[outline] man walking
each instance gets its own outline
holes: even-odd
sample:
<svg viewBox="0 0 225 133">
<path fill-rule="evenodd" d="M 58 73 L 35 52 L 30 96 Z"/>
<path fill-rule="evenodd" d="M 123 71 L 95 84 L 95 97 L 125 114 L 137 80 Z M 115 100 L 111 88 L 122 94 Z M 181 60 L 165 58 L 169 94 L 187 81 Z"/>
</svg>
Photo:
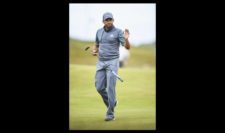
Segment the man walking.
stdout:
<svg viewBox="0 0 225 133">
<path fill-rule="evenodd" d="M 115 91 L 117 77 L 111 72 L 113 71 L 118 74 L 119 62 L 119 46 L 121 45 L 125 47 L 125 48 L 129 50 L 130 48 L 130 44 L 128 40 L 129 36 L 129 32 L 126 28 L 124 34 L 121 29 L 116 28 L 113 24 L 114 20 L 112 13 L 108 12 L 107 12 L 103 14 L 103 19 L 104 27 L 97 30 L 96 37 L 96 43 L 92 48 L 92 55 L 94 56 L 98 56 L 98 60 L 96 65 L 95 86 L 97 90 L 101 96 L 104 102 L 107 107 L 107 109 L 105 121 L 110 121 L 115 119 L 114 109 L 117 103 L 116 96 L 116 89 Z"/>
</svg>

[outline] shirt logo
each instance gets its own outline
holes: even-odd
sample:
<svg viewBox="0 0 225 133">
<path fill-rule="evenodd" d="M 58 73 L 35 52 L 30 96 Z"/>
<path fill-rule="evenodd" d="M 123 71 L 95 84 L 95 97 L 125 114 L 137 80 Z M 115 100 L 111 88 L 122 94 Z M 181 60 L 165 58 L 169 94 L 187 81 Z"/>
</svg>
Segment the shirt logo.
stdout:
<svg viewBox="0 0 225 133">
<path fill-rule="evenodd" d="M 115 36 L 112 34 L 109 36 L 112 38 Z"/>
</svg>

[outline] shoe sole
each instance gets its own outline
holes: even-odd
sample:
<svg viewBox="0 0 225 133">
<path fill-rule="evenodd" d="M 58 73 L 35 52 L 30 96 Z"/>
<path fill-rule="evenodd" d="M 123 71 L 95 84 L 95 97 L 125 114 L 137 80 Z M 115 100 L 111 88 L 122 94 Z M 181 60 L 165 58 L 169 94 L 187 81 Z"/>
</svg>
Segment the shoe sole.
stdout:
<svg viewBox="0 0 225 133">
<path fill-rule="evenodd" d="M 116 119 L 114 118 L 112 119 L 105 119 L 105 121 L 114 121 Z"/>
</svg>

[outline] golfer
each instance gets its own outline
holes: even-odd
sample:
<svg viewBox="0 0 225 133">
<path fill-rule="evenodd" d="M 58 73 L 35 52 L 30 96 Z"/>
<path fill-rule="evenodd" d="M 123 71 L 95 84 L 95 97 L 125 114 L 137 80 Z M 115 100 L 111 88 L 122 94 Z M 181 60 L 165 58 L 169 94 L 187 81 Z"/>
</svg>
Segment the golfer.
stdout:
<svg viewBox="0 0 225 133">
<path fill-rule="evenodd" d="M 113 24 L 114 20 L 112 13 L 108 12 L 107 12 L 103 14 L 103 22 L 104 26 L 101 28 L 97 30 L 96 37 L 96 43 L 92 48 L 92 55 L 94 56 L 98 56 L 98 60 L 96 65 L 95 86 L 97 90 L 103 99 L 104 102 L 107 107 L 107 109 L 105 121 L 110 121 L 115 119 L 114 109 L 117 103 L 116 96 L 116 89 L 115 91 L 117 77 L 116 79 L 116 77 L 112 72 L 118 73 L 119 63 L 119 46 L 121 45 L 125 47 L 125 48 L 129 50 L 130 48 L 130 44 L 128 40 L 129 36 L 129 32 L 126 28 L 124 33 L 121 29 L 116 28 Z"/>
</svg>

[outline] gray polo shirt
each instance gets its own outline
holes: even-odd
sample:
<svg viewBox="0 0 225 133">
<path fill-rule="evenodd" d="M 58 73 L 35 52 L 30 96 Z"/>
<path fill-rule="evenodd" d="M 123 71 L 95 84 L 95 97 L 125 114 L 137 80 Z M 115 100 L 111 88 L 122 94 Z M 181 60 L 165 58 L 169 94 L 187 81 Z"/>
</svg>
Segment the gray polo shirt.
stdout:
<svg viewBox="0 0 225 133">
<path fill-rule="evenodd" d="M 96 44 L 100 45 L 99 46 L 99 52 L 98 50 L 99 56 L 99 60 L 104 61 L 119 58 L 119 47 L 120 45 L 124 46 L 125 42 L 125 38 L 122 30 L 114 27 L 114 28 L 107 32 L 102 28 L 98 29 L 96 35 Z"/>
</svg>

